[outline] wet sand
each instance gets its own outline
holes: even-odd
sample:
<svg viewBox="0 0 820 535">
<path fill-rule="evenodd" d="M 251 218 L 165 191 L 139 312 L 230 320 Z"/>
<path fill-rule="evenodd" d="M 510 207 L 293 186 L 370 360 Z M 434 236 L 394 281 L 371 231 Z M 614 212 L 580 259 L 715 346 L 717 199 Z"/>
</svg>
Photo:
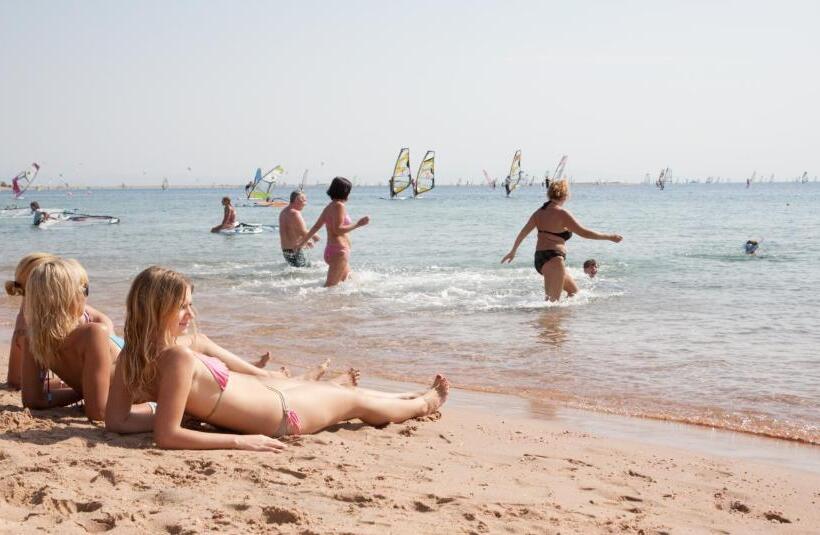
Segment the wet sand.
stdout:
<svg viewBox="0 0 820 535">
<path fill-rule="evenodd" d="M 491 395 L 456 391 L 440 415 L 377 429 L 352 422 L 315 435 L 292 439 L 281 455 L 234 451 L 171 451 L 155 449 L 150 434 L 120 436 L 88 422 L 78 409 L 57 409 L 33 414 L 21 407 L 19 393 L 3 389 L 0 397 L 0 533 L 28 533 L 59 530 L 64 533 L 113 532 L 205 533 L 211 531 L 245 533 L 665 533 L 815 533 L 820 525 L 820 476 L 816 471 L 660 444 L 655 440 L 613 438 L 590 433 L 579 417 L 533 418 Z M 0 366 L 6 371 L 9 331 L 0 333 Z"/>
</svg>

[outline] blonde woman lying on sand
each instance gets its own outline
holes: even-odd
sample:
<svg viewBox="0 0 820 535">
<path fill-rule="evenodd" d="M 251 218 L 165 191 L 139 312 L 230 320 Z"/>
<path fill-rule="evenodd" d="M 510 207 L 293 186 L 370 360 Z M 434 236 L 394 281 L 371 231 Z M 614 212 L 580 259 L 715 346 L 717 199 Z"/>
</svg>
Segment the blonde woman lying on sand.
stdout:
<svg viewBox="0 0 820 535">
<path fill-rule="evenodd" d="M 31 271 L 25 284 L 24 315 L 27 325 L 27 340 L 23 347 L 21 379 L 23 405 L 28 408 L 41 409 L 68 405 L 84 399 L 85 414 L 92 420 L 101 420 L 104 415 L 112 366 L 121 348 L 121 340 L 113 332 L 113 324 L 108 317 L 88 306 L 87 301 L 89 290 L 87 273 L 76 260 L 53 257 L 43 260 Z M 49 370 L 57 375 L 61 381 L 48 380 Z"/>
<path fill-rule="evenodd" d="M 192 286 L 180 273 L 154 266 L 145 270 L 136 277 L 128 294 L 125 327 L 125 347 L 117 364 L 106 412 L 106 428 L 123 433 L 152 431 L 158 447 L 181 449 L 242 449 L 264 451 L 279 451 L 286 445 L 272 437 L 314 433 L 339 422 L 357 418 L 371 425 L 394 423 L 436 412 L 446 399 L 449 387 L 445 378 L 438 376 L 429 390 L 419 394 L 388 394 L 330 382 L 321 383 L 258 376 L 243 362 L 218 355 L 214 358 L 202 354 L 199 348 L 201 334 L 184 335 L 195 316 L 192 306 Z M 182 419 L 185 414 L 239 434 L 210 433 L 183 428 Z M 132 402 L 149 400 L 157 403 L 156 416 L 146 416 L 133 411 Z"/>
<path fill-rule="evenodd" d="M 76 260 L 49 256 L 37 256 L 37 266 L 31 270 L 24 285 L 25 291 L 24 310 L 25 318 L 30 318 L 21 360 L 22 396 L 24 407 L 42 409 L 68 405 L 83 400 L 85 413 L 92 420 L 103 420 L 114 365 L 124 341 L 114 334 L 111 319 L 87 305 L 89 289 L 87 272 Z M 229 358 L 240 359 L 204 338 L 201 350 L 207 354 L 224 353 Z M 138 410 L 150 415 L 152 407 L 145 405 Z M 266 353 L 257 364 L 264 365 L 270 355 Z M 49 370 L 58 376 L 58 380 L 47 379 Z M 259 368 L 254 368 L 259 375 L 270 375 Z M 279 372 L 270 372 L 273 376 L 284 376 Z"/>
</svg>

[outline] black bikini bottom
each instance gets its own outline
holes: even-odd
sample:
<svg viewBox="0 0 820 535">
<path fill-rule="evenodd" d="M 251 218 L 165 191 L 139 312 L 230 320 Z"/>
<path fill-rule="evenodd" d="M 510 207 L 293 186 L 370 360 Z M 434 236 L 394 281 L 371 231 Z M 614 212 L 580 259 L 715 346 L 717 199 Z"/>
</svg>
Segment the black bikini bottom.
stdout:
<svg viewBox="0 0 820 535">
<path fill-rule="evenodd" d="M 542 273 L 542 268 L 545 263 L 556 257 L 560 257 L 566 260 L 566 254 L 562 252 L 555 250 L 536 250 L 534 257 L 534 266 L 537 272 L 540 274 Z"/>
</svg>

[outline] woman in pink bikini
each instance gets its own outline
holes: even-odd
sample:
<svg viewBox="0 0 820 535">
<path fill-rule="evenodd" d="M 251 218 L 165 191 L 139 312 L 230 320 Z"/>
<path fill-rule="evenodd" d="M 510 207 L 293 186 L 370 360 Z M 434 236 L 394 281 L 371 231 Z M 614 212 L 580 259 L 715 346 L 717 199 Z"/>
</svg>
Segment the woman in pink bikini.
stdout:
<svg viewBox="0 0 820 535">
<path fill-rule="evenodd" d="M 109 395 L 105 420 L 107 429 L 122 433 L 153 431 L 156 443 L 161 448 L 184 449 L 240 449 L 277 452 L 286 446 L 274 437 L 314 433 L 342 421 L 358 419 L 372 425 L 395 423 L 436 412 L 448 397 L 449 384 L 444 377 L 438 375 L 429 390 L 419 393 L 392 394 L 353 387 L 355 381 L 321 382 L 274 378 L 257 374 L 255 368 L 246 362 L 223 355 L 207 356 L 202 351 L 207 339 L 197 334 L 185 335 L 195 316 L 192 306 L 192 286 L 183 275 L 154 265 L 136 276 L 128 295 L 125 324 L 125 346 L 117 363 Z M 184 414 L 235 433 L 211 433 L 182 427 Z M 151 402 L 156 404 L 156 414 L 136 410 L 135 402 Z"/>
<path fill-rule="evenodd" d="M 324 254 L 324 260 L 329 265 L 325 287 L 332 287 L 347 279 L 350 272 L 349 261 L 351 246 L 348 233 L 369 223 L 369 216 L 363 216 L 354 225 L 347 214 L 345 205 L 350 193 L 352 185 L 348 179 L 341 177 L 335 177 L 326 192 L 332 200 L 325 208 L 317 221 L 302 240 L 297 244 L 297 248 L 302 248 L 325 225 L 327 229 L 327 239 Z"/>
</svg>

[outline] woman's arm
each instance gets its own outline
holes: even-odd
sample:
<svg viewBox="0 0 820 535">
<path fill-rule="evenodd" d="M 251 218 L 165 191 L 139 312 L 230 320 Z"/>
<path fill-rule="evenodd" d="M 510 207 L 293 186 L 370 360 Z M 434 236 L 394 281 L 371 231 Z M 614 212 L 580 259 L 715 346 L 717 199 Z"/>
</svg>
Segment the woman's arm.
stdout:
<svg viewBox="0 0 820 535">
<path fill-rule="evenodd" d="M 27 343 L 26 326 L 22 312 L 18 312 L 10 345 L 9 358 L 7 374 L 7 382 L 9 387 L 16 390 L 21 388 L 22 358 Z"/>
<path fill-rule="evenodd" d="M 608 240 L 617 243 L 621 241 L 622 237 L 616 234 L 610 234 L 600 233 L 583 227 L 566 209 L 564 212 L 564 227 L 584 238 L 596 240 Z"/>
<path fill-rule="evenodd" d="M 190 392 L 194 374 L 194 357 L 189 350 L 178 346 L 166 351 L 158 363 L 159 369 L 157 374 L 159 379 L 157 412 L 154 424 L 154 440 L 159 447 L 169 449 L 248 449 L 264 451 L 277 451 L 286 447 L 281 442 L 263 435 L 236 435 L 217 433 L 207 433 L 183 428 L 181 424 Z"/>
<path fill-rule="evenodd" d="M 81 345 L 83 356 L 82 385 L 85 412 L 87 417 L 93 421 L 104 420 L 110 385 L 112 360 L 110 350 L 110 340 L 105 327 L 97 323 L 91 323 L 84 327 L 80 337 L 74 342 Z"/>
<path fill-rule="evenodd" d="M 82 399 L 81 395 L 71 388 L 63 385 L 61 381 L 50 381 L 47 389 L 46 384 L 41 377 L 42 370 L 34 360 L 30 348 L 27 344 L 23 349 L 21 372 L 21 394 L 23 406 L 30 409 L 40 410 L 70 405 Z"/>
<path fill-rule="evenodd" d="M 204 334 L 198 334 L 191 337 L 191 349 L 209 356 L 217 358 L 223 361 L 230 370 L 250 375 L 269 377 L 268 372 L 251 364 L 214 342 Z"/>
<path fill-rule="evenodd" d="M 119 433 L 139 433 L 151 431 L 154 425 L 154 411 L 148 403 L 137 405 L 132 404 L 133 400 L 125 385 L 124 378 L 124 368 L 119 361 L 116 367 L 109 391 L 105 412 L 105 426 L 108 430 Z"/>
<path fill-rule="evenodd" d="M 99 323 L 105 325 L 109 334 L 114 334 L 114 326 L 112 320 L 108 316 L 87 304 L 85 308 L 89 315 L 92 322 Z"/>
<path fill-rule="evenodd" d="M 308 241 L 320 230 L 325 223 L 325 213 L 328 209 L 326 208 L 319 217 L 315 224 L 311 228 L 303 238 L 296 244 L 296 248 L 299 249 L 303 248 Z"/>
<path fill-rule="evenodd" d="M 522 242 L 536 226 L 535 218 L 535 214 L 533 214 L 522 228 L 517 237 L 512 248 L 508 254 L 503 257 L 501 263 L 510 263 L 514 258 L 517 250 Z"/>
</svg>

